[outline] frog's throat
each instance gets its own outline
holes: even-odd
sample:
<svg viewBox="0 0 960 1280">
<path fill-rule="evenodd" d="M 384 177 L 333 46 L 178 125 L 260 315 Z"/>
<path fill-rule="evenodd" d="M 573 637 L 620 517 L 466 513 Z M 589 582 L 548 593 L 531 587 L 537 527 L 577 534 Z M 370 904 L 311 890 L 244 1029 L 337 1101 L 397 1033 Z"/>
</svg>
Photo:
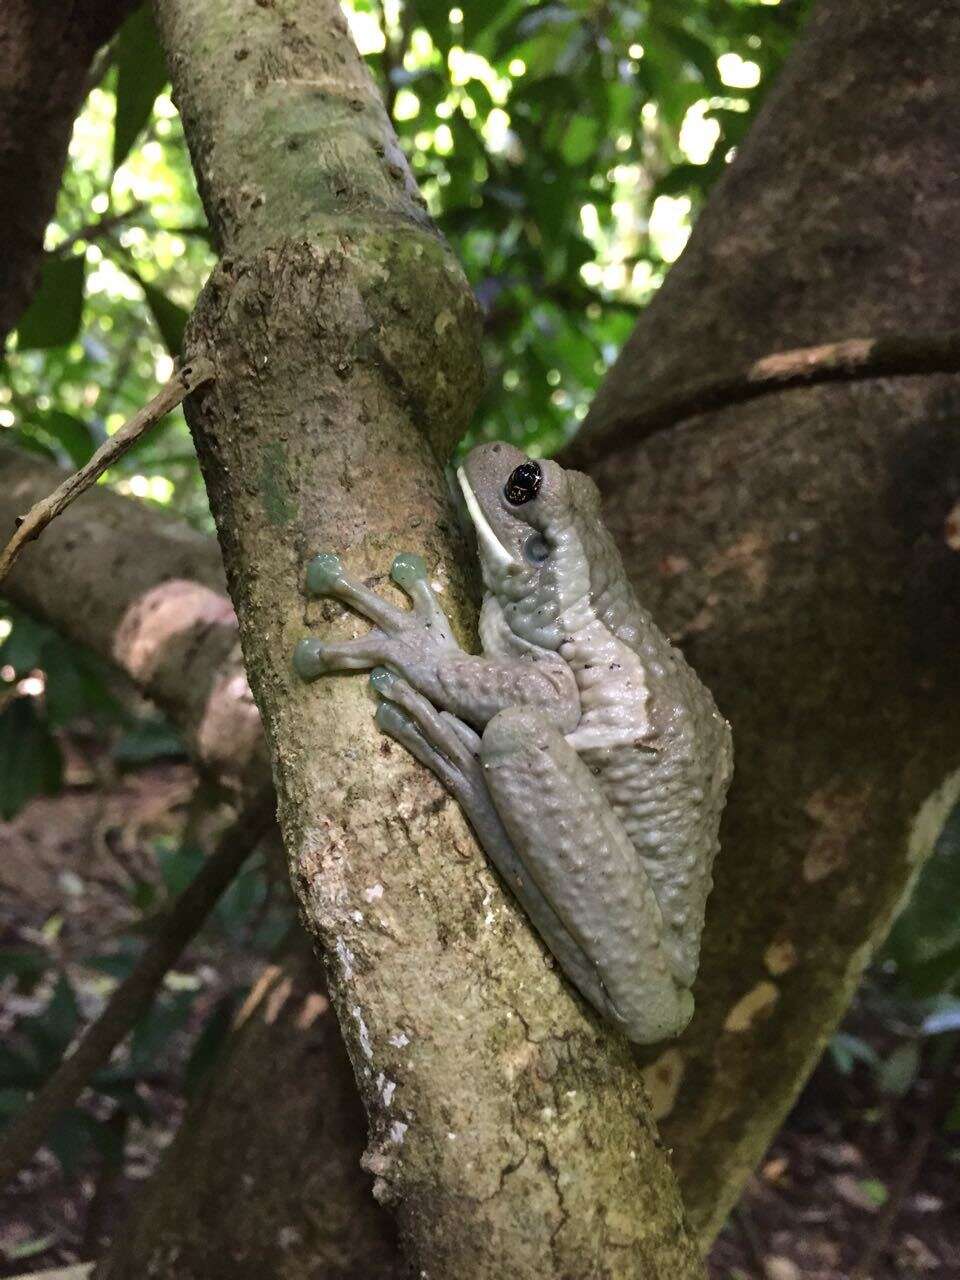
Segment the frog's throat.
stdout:
<svg viewBox="0 0 960 1280">
<path fill-rule="evenodd" d="M 493 566 L 504 568 L 516 566 L 516 562 L 497 537 L 485 516 L 473 490 L 470 485 L 462 466 L 456 472 L 470 516 L 476 530 L 482 556 Z"/>
</svg>

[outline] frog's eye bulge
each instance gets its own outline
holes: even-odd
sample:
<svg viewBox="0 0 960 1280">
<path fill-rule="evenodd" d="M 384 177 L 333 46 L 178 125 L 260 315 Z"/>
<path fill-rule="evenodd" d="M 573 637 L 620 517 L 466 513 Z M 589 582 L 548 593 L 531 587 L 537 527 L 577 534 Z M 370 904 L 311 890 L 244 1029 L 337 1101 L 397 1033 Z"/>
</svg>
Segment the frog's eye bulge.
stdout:
<svg viewBox="0 0 960 1280">
<path fill-rule="evenodd" d="M 535 462 L 525 462 L 515 468 L 509 477 L 504 488 L 504 496 L 509 503 L 514 506 L 523 505 L 536 497 L 541 487 L 543 476 L 539 464 Z"/>
<path fill-rule="evenodd" d="M 526 541 L 523 548 L 525 557 L 534 564 L 541 564 L 549 558 L 550 547 L 543 535 L 539 533 L 533 533 Z"/>
</svg>

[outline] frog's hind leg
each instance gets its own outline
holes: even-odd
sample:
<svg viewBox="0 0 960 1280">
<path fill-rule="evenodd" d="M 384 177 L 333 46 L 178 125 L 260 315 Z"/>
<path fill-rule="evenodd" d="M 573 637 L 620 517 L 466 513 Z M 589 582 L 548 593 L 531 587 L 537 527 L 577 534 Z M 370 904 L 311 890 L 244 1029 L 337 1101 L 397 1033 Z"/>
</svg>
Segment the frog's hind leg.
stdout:
<svg viewBox="0 0 960 1280">
<path fill-rule="evenodd" d="M 604 994 L 592 964 L 587 960 L 517 856 L 488 791 L 479 757 L 482 741 L 472 728 L 449 713 L 439 711 L 405 681 L 382 668 L 373 671 L 370 682 L 383 699 L 375 715 L 378 726 L 436 775 L 459 804 L 486 853 L 569 978 L 596 1008 L 604 1010 Z"/>
<path fill-rule="evenodd" d="M 530 708 L 510 708 L 493 717 L 483 733 L 481 756 L 487 786 L 514 849 L 554 912 L 594 969 L 604 995 L 596 1006 L 638 1043 L 652 1043 L 680 1033 L 693 1013 L 692 995 L 673 976 L 662 913 L 647 874 L 624 827 L 588 769 L 564 737 L 542 713 Z"/>
</svg>

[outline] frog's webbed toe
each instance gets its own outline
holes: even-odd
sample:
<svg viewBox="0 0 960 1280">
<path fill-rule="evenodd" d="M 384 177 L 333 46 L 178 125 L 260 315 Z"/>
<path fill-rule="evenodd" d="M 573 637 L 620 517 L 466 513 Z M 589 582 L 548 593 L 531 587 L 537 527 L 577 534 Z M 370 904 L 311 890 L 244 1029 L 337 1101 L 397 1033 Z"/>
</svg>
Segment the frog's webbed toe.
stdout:
<svg viewBox="0 0 960 1280">
<path fill-rule="evenodd" d="M 435 696 L 442 691 L 435 676 L 439 661 L 461 653 L 445 616 L 430 587 L 425 563 L 420 556 L 406 554 L 396 557 L 391 572 L 393 579 L 413 599 L 414 609 L 399 608 L 347 574 L 338 555 L 325 552 L 312 558 L 306 572 L 306 588 L 309 596 L 334 598 L 374 623 L 371 632 L 355 640 L 326 642 L 310 636 L 300 641 L 293 655 L 294 670 L 308 682 L 333 671 L 368 670 L 376 666 L 385 666 Z"/>
<path fill-rule="evenodd" d="M 476 775 L 471 777 L 471 769 L 464 770 L 430 740 L 410 713 L 392 701 L 382 700 L 377 707 L 375 721 L 380 729 L 409 752 L 417 760 L 432 772 L 467 813 L 481 801 L 482 778 Z"/>
<path fill-rule="evenodd" d="M 416 613 L 426 627 L 440 629 L 442 640 L 450 637 L 452 633 L 448 619 L 430 584 L 426 564 L 422 557 L 413 553 L 401 553 L 395 557 L 391 569 L 391 578 L 410 597 Z"/>
</svg>

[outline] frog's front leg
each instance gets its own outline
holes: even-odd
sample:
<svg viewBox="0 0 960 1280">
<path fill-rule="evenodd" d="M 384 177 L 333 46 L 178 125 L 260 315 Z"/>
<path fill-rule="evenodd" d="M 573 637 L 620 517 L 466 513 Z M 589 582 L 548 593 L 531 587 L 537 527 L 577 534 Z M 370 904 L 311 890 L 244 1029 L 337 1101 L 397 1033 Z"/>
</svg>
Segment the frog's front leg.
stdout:
<svg viewBox="0 0 960 1280">
<path fill-rule="evenodd" d="M 653 1043 L 679 1034 L 693 1015 L 693 997 L 674 975 L 671 948 L 657 898 L 631 840 L 585 764 L 553 724 L 533 708 L 511 708 L 493 718 L 482 736 L 481 759 L 487 786 L 515 853 L 595 973 L 604 997 L 594 1003 L 636 1043 Z"/>
<path fill-rule="evenodd" d="M 405 679 L 436 706 L 481 729 L 499 710 L 516 705 L 539 707 L 563 731 L 574 728 L 579 718 L 579 695 L 574 676 L 565 662 L 549 652 L 527 659 L 475 656 L 465 653 L 454 640 L 451 627 L 429 584 L 426 567 L 419 555 L 401 554 L 394 560 L 390 576 L 413 599 L 413 610 L 400 610 L 368 588 L 348 578 L 337 555 L 323 554 L 311 561 L 306 577 L 309 594 L 336 598 L 370 619 L 374 626 L 368 634 L 354 641 L 326 642 L 310 636 L 299 643 L 294 655 L 294 667 L 308 681 L 333 671 L 367 669 L 380 665 Z"/>
</svg>

